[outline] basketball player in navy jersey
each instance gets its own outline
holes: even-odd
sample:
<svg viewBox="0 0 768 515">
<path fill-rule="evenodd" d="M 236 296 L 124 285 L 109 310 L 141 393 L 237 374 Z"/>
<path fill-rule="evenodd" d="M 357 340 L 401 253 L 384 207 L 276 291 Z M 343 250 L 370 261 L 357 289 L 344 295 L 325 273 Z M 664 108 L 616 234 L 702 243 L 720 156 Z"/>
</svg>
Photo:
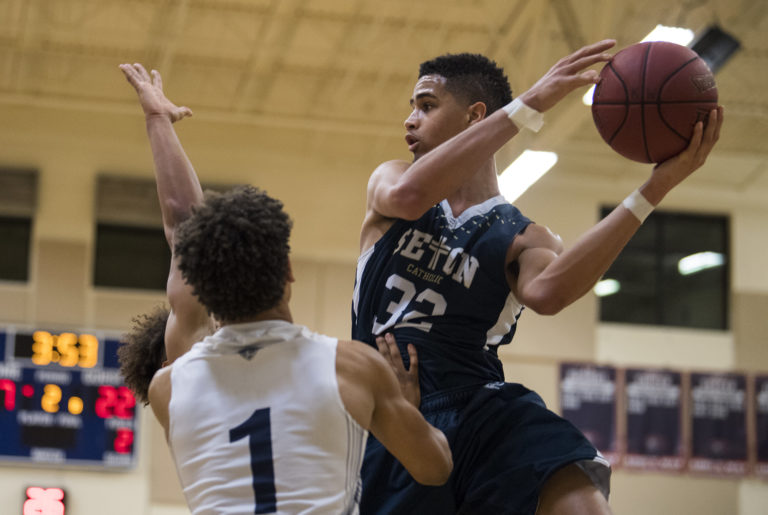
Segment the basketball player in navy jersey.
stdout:
<svg viewBox="0 0 768 515">
<path fill-rule="evenodd" d="M 192 113 L 188 108 L 175 106 L 163 94 L 161 76 L 136 64 L 119 66 L 137 93 L 145 115 L 153 156 L 165 231 L 173 255 L 167 288 L 172 310 L 159 310 L 137 321 L 130 344 L 121 348 L 121 367 L 142 400 L 149 400 L 169 439 L 188 501 L 195 513 L 219 512 L 228 508 L 248 512 L 356 513 L 359 470 L 366 428 L 381 437 L 417 479 L 427 484 L 442 484 L 451 470 L 451 456 L 444 435 L 428 424 L 401 392 L 395 376 L 380 355 L 360 342 L 338 342 L 291 323 L 288 301 L 292 277 L 286 269 L 290 222 L 280 203 L 251 188 L 213 198 L 201 206 L 204 192 L 171 124 Z M 237 218 L 237 227 L 202 238 L 211 258 L 222 258 L 213 268 L 210 262 L 190 273 L 202 253 L 189 242 L 200 236 L 201 219 L 207 219 L 209 227 L 228 218 Z M 282 396 L 278 405 L 260 407 L 242 425 L 231 428 L 229 443 L 218 441 L 226 431 L 212 431 L 238 419 L 238 412 L 269 402 L 265 395 Z M 187 274 L 193 273 L 195 289 L 208 301 L 205 308 L 182 275 L 179 248 L 186 249 Z M 177 363 L 155 374 L 147 395 L 148 375 L 158 370 L 167 352 L 167 363 Z M 215 325 L 209 311 L 224 321 L 226 328 L 213 334 Z M 233 244 L 241 249 L 240 256 L 216 252 Z M 242 224 L 245 211 L 262 225 L 250 224 L 248 232 Z M 275 441 L 258 436 L 258 431 L 274 430 Z M 218 365 L 235 355 L 243 357 L 242 363 Z M 179 244 L 183 221 L 187 231 L 186 246 Z M 190 350 L 199 339 L 209 343 L 196 352 Z M 200 211 L 193 220 L 188 220 L 196 206 Z M 245 241 L 252 233 L 251 246 L 243 249 Z M 267 462 L 271 471 L 253 464 Z M 301 374 L 301 381 L 290 375 L 291 370 Z M 230 342 L 246 337 L 248 344 Z M 265 459 L 264 448 L 275 452 Z M 215 368 L 221 375 L 208 374 Z M 215 383 L 202 386 L 206 379 Z"/>
<path fill-rule="evenodd" d="M 598 73 L 588 67 L 609 60 L 613 39 L 587 46 L 560 60 L 533 87 L 514 100 L 504 71 L 482 55 L 445 55 L 422 64 L 411 100 L 412 112 L 405 121 L 406 141 L 414 162 L 392 161 L 381 164 L 370 177 L 353 301 L 353 338 L 374 344 L 375 336 L 392 331 L 399 342 L 412 342 L 418 355 L 422 399 L 421 408 L 427 419 L 447 434 L 456 463 L 449 483 L 439 489 L 419 487 L 373 438 L 369 441 L 363 471 L 362 513 L 412 513 L 543 514 L 608 513 L 609 465 L 576 428 L 547 409 L 538 395 L 518 384 L 505 383 L 497 348 L 510 342 L 524 305 L 540 314 L 554 314 L 586 294 L 608 268 L 648 214 L 670 190 L 702 165 L 717 140 L 722 122 L 722 107 L 710 112 L 706 127 L 698 122 L 687 150 L 654 168 L 650 178 L 611 213 L 564 251 L 561 240 L 545 227 L 533 223 L 500 196 L 493 153 L 525 127 L 538 131 L 543 114 L 574 89 L 598 82 Z M 395 356 L 407 361 L 411 353 L 402 346 Z"/>
</svg>

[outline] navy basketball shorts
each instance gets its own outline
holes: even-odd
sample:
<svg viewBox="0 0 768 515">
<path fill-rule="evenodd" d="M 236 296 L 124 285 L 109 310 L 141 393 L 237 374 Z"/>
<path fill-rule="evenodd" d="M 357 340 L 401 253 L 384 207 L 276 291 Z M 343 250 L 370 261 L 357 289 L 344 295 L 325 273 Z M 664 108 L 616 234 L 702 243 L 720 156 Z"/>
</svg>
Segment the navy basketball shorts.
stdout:
<svg viewBox="0 0 768 515">
<path fill-rule="evenodd" d="M 548 478 L 562 467 L 576 462 L 607 498 L 609 489 L 610 468 L 608 463 L 574 425 L 547 409 L 539 395 L 519 384 L 495 382 L 486 385 L 432 394 L 422 400 L 421 410 L 427 420 L 446 434 L 453 453 L 454 469 L 448 482 L 439 488 L 417 484 L 394 457 L 373 436 L 369 437 L 362 471 L 363 487 L 360 509 L 361 514 L 505 514 L 535 514 L 539 493 Z"/>
</svg>

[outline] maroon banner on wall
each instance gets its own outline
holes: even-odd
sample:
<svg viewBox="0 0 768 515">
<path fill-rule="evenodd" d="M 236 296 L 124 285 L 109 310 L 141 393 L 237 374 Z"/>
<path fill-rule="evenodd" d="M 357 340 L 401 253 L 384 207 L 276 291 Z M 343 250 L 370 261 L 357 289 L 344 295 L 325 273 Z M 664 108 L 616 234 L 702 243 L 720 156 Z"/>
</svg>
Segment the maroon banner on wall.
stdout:
<svg viewBox="0 0 768 515">
<path fill-rule="evenodd" d="M 756 460 L 755 473 L 760 476 L 764 477 L 768 477 L 768 376 L 756 376 L 754 379 L 755 404 L 756 440 L 757 455 Z"/>
<path fill-rule="evenodd" d="M 692 472 L 710 473 L 726 475 L 743 475 L 747 473 L 747 421 L 746 378 L 743 374 L 721 373 L 691 373 L 690 411 L 691 423 L 691 457 L 688 463 L 688 469 Z"/>
<path fill-rule="evenodd" d="M 619 461 L 616 430 L 616 369 L 611 367 L 582 364 L 560 364 L 560 403 L 562 416 L 574 424 L 612 464 Z"/>
<path fill-rule="evenodd" d="M 623 465 L 633 468 L 649 470 L 681 471 L 685 465 L 685 453 L 682 430 L 682 373 L 656 369 L 626 369 L 625 380 L 626 452 L 622 461 Z"/>
</svg>

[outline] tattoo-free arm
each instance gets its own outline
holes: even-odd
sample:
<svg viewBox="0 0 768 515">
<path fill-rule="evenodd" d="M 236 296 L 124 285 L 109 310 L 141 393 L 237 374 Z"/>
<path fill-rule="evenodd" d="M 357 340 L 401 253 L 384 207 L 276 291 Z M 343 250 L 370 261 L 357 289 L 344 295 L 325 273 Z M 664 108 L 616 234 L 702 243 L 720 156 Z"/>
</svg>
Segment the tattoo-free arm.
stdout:
<svg viewBox="0 0 768 515">
<path fill-rule="evenodd" d="M 640 226 L 640 222 L 624 205 L 619 205 L 606 217 L 580 237 L 573 246 L 564 252 L 558 239 L 544 227 L 530 226 L 513 241 L 507 256 L 509 281 L 514 293 L 521 302 L 540 314 L 554 314 L 587 293 L 607 270 Z M 658 165 L 653 171 L 651 176 L 638 190 L 651 204 L 656 205 L 677 185 L 703 165 L 718 139 L 723 120 L 723 109 L 719 108 L 710 112 L 706 129 L 701 122 L 697 123 L 689 146 L 678 155 Z"/>
<path fill-rule="evenodd" d="M 205 308 L 198 302 L 178 269 L 174 252 L 175 232 L 179 225 L 191 215 L 193 207 L 202 202 L 203 194 L 197 175 L 178 138 L 172 124 L 192 114 L 188 107 L 178 107 L 164 96 L 161 74 L 155 70 L 149 74 L 140 63 L 119 65 L 121 70 L 136 91 L 145 116 L 147 133 L 153 156 L 158 195 L 166 239 L 171 249 L 172 256 L 166 290 L 171 309 L 165 336 L 167 356 L 169 363 L 185 352 L 212 328 L 212 323 Z"/>
</svg>

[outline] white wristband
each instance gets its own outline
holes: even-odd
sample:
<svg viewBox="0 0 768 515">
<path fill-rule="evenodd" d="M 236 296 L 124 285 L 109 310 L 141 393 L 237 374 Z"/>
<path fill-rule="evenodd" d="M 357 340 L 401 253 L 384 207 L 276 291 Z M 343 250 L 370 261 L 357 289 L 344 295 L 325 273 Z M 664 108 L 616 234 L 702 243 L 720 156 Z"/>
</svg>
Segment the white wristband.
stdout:
<svg viewBox="0 0 768 515">
<path fill-rule="evenodd" d="M 634 190 L 621 204 L 627 209 L 642 223 L 654 209 L 654 207 L 638 190 Z"/>
<path fill-rule="evenodd" d="M 519 129 L 527 128 L 537 133 L 541 128 L 543 124 L 543 114 L 523 103 L 521 99 L 517 98 L 508 104 L 502 107 L 508 117 Z"/>
</svg>

